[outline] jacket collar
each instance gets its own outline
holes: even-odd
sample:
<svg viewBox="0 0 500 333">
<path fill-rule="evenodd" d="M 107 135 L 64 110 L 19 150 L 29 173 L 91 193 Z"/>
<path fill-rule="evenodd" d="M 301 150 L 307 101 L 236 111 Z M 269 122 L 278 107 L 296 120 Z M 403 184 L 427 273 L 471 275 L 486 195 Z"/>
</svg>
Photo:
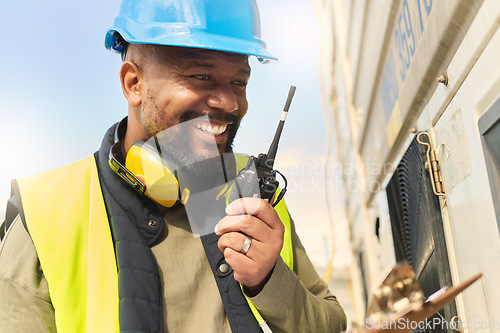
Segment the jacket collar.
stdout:
<svg viewBox="0 0 500 333">
<path fill-rule="evenodd" d="M 111 168 L 109 164 L 109 155 L 111 148 L 117 139 L 121 139 L 119 136 L 115 138 L 116 129 L 120 123 L 117 123 L 107 130 L 102 142 L 101 146 L 97 154 L 97 164 L 100 177 L 101 185 L 116 201 L 120 208 L 135 224 L 146 241 L 150 246 L 156 242 L 160 236 L 164 226 L 164 221 L 155 203 L 148 198 L 139 194 L 133 190 L 131 186 L 118 176 Z M 126 118 L 120 122 L 126 126 Z"/>
</svg>

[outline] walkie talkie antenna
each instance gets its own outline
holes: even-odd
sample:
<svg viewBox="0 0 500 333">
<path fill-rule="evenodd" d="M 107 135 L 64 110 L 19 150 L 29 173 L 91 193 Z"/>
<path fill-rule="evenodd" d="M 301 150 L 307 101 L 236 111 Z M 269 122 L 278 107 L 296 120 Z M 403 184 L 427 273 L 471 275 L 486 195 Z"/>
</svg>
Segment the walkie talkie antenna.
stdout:
<svg viewBox="0 0 500 333">
<path fill-rule="evenodd" d="M 286 192 L 287 186 L 287 181 L 283 174 L 277 170 L 273 169 L 274 162 L 276 155 L 281 134 L 296 88 L 295 86 L 291 86 L 288 95 L 277 130 L 269 149 L 268 154 L 260 153 L 258 157 L 250 156 L 247 163 L 247 166 L 240 170 L 234 181 L 234 186 L 231 187 L 228 201 L 231 202 L 239 198 L 250 197 L 259 197 L 270 202 L 274 208 L 281 200 Z M 275 198 L 279 185 L 279 181 L 275 178 L 277 173 L 281 175 L 285 183 L 284 189 L 282 187 L 279 193 Z"/>
<path fill-rule="evenodd" d="M 282 114 L 281 118 L 279 123 L 273 140 L 270 146 L 267 156 L 266 166 L 272 169 L 273 167 L 278 147 L 278 145 L 285 121 L 294 95 L 296 90 L 296 87 L 292 85 L 290 88 L 288 95 Z"/>
</svg>

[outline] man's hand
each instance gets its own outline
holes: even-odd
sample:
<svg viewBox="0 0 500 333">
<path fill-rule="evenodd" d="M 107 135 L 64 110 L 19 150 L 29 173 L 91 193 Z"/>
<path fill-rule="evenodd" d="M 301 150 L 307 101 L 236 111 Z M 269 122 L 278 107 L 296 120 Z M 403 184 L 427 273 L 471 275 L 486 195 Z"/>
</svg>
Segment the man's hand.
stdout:
<svg viewBox="0 0 500 333">
<path fill-rule="evenodd" d="M 262 289 L 270 276 L 282 248 L 285 228 L 274 209 L 267 201 L 257 198 L 242 198 L 235 201 L 226 208 L 227 216 L 222 219 L 215 228 L 216 234 L 221 236 L 218 242 L 218 247 L 223 253 L 227 263 L 234 269 L 234 278 L 245 286 L 252 296 L 257 295 Z M 248 235 L 252 238 L 250 247 L 246 253 L 241 252 Z"/>
</svg>

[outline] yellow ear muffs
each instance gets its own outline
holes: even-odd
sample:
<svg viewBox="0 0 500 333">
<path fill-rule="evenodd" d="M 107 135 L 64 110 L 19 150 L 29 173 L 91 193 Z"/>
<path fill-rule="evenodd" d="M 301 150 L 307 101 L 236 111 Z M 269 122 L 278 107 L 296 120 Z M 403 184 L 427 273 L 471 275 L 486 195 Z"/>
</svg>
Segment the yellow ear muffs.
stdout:
<svg viewBox="0 0 500 333">
<path fill-rule="evenodd" d="M 176 173 L 179 169 L 174 161 L 162 153 L 155 136 L 154 142 L 156 146 L 153 146 L 152 140 L 144 141 L 137 141 L 128 151 L 125 162 L 125 167 L 116 156 L 120 155 L 121 141 L 125 135 L 128 117 L 126 117 L 116 126 L 114 143 L 111 147 L 109 154 L 109 164 L 112 170 L 132 187 L 136 191 L 142 195 L 145 195 L 154 201 L 166 207 L 171 207 L 178 202 L 184 204 L 188 201 L 190 193 L 189 189 L 185 188 L 180 191 L 178 178 Z"/>
<path fill-rule="evenodd" d="M 151 146 L 150 141 L 138 141 L 130 148 L 126 156 L 125 167 L 139 180 L 145 185 L 145 189 L 144 194 L 154 201 L 165 207 L 172 207 L 178 200 L 184 205 L 189 198 L 189 190 L 185 188 L 180 196 L 179 183 L 175 170 L 179 170 L 175 163 L 165 156 L 160 156 L 157 150 Z"/>
</svg>

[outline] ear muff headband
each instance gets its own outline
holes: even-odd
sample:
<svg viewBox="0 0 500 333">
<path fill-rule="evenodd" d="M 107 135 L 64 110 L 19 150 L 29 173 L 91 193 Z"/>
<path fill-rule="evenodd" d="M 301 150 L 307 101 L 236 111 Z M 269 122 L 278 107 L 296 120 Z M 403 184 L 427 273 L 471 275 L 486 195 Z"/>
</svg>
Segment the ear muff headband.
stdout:
<svg viewBox="0 0 500 333">
<path fill-rule="evenodd" d="M 146 185 L 131 172 L 127 168 L 121 164 L 115 156 L 120 148 L 122 142 L 115 142 L 110 150 L 109 157 L 109 164 L 112 170 L 119 176 L 128 183 L 131 187 L 142 195 L 145 195 Z"/>
</svg>

